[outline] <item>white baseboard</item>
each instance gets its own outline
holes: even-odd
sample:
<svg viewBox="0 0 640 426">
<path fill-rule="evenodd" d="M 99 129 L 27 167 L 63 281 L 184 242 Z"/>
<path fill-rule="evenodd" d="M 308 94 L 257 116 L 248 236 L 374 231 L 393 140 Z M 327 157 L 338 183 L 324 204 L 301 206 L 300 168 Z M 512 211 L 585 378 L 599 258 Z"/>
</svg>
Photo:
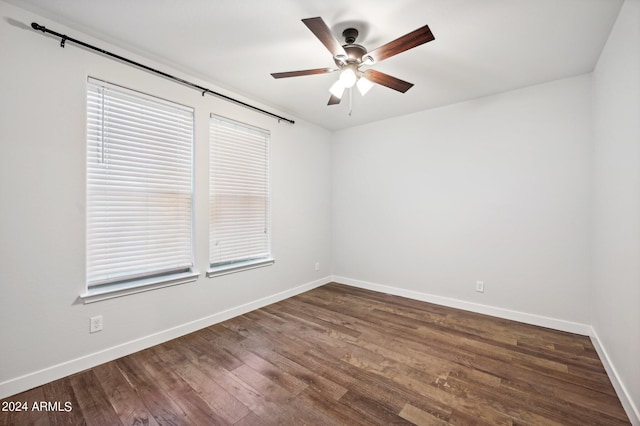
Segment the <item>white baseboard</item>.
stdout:
<svg viewBox="0 0 640 426">
<path fill-rule="evenodd" d="M 338 283 L 389 294 L 395 295 L 445 306 L 469 311 L 493 316 L 525 323 L 588 336 L 592 330 L 589 325 L 543 316 L 491 306 L 420 292 L 358 280 L 340 276 L 333 276 L 333 281 Z"/>
<path fill-rule="evenodd" d="M 332 281 L 332 277 L 329 276 L 238 306 L 180 325 L 84 356 L 17 377 L 0 383 L 0 399 L 5 398 L 64 377 L 136 352 L 187 334 L 246 313 L 291 297 L 328 283 Z"/>
<path fill-rule="evenodd" d="M 595 329 L 592 326 L 589 335 L 596 351 L 597 352 L 610 379 L 618 397 L 632 425 L 636 426 L 640 426 L 640 407 L 637 406 L 631 398 L 628 391 L 625 386 L 605 349 L 602 344 Z"/>
</svg>

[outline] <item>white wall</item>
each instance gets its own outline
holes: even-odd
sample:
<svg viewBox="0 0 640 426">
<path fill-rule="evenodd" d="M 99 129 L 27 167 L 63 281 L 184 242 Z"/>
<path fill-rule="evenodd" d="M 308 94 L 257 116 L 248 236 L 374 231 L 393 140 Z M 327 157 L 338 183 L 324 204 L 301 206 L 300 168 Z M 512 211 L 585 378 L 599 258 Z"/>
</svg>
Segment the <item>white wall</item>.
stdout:
<svg viewBox="0 0 640 426">
<path fill-rule="evenodd" d="M 393 287 L 415 297 L 431 295 L 463 303 L 458 305 L 479 304 L 497 308 L 518 318 L 517 313 L 551 319 L 569 330 L 589 322 L 590 202 L 590 78 L 588 74 L 337 132 L 334 136 L 333 161 L 333 272 L 340 280 L 368 285 L 373 288 Z M 485 293 L 475 293 L 476 280 L 484 281 Z"/>
<path fill-rule="evenodd" d="M 330 275 L 331 199 L 330 170 L 330 132 L 298 120 L 293 126 L 193 90 L 76 47 L 70 43 L 62 50 L 59 41 L 25 27 L 33 21 L 212 88 L 216 87 L 118 49 L 0 1 L 0 343 L 0 398 L 71 372 L 194 329 L 327 281 Z M 196 108 L 195 169 L 195 265 L 202 274 L 197 282 L 85 305 L 77 300 L 85 285 L 85 113 L 87 76 L 93 76 Z M 273 266 L 211 279 L 204 277 L 207 267 L 207 229 L 208 116 L 213 112 L 272 130 L 273 252 L 277 261 Z M 89 316 L 104 315 L 104 331 L 89 335 Z M 321 262 L 321 272 L 314 271 L 316 261 Z"/>
<path fill-rule="evenodd" d="M 625 2 L 593 75 L 595 161 L 594 166 L 594 276 L 592 310 L 592 324 L 611 365 L 616 372 L 631 401 L 635 401 L 634 411 L 636 422 L 640 421 L 640 181 L 640 2 L 635 0 Z"/>
<path fill-rule="evenodd" d="M 117 63 L 70 45 L 61 50 L 58 41 L 24 27 L 34 20 L 154 66 L 154 62 L 117 49 L 0 1 L 0 392 L 0 398 L 214 322 L 327 281 L 332 272 L 338 280 L 474 308 L 576 331 L 591 323 L 626 396 L 626 410 L 640 399 L 640 310 L 640 118 L 639 1 L 627 0 L 594 75 L 580 76 L 333 133 L 300 121 L 292 126 Z M 197 282 L 87 305 L 77 300 L 84 288 L 85 222 L 85 80 L 90 75 L 193 106 L 196 110 L 196 268 L 204 274 L 207 266 L 207 120 L 210 111 L 272 130 L 273 245 L 276 265 L 210 280 L 202 276 Z M 104 314 L 105 330 L 89 336 L 88 317 Z M 213 85 L 155 63 L 157 67 L 216 89 Z M 475 280 L 485 281 L 485 294 L 474 292 Z M 322 271 L 313 271 L 318 260 Z"/>
</svg>

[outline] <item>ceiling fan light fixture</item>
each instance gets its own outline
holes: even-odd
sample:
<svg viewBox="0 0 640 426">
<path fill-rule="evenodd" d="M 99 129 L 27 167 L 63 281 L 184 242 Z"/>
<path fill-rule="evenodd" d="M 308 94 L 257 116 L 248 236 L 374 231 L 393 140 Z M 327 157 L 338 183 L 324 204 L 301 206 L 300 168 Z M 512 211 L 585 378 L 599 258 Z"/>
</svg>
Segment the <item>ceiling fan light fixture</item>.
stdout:
<svg viewBox="0 0 640 426">
<path fill-rule="evenodd" d="M 362 96 L 366 95 L 369 91 L 374 85 L 374 83 L 364 77 L 360 77 L 357 82 L 356 85 L 359 91 Z"/>
<path fill-rule="evenodd" d="M 346 87 L 342 81 L 343 80 L 339 79 L 333 84 L 329 90 L 330 93 L 340 99 L 342 98 L 344 91 Z"/>
<path fill-rule="evenodd" d="M 348 67 L 343 70 L 340 75 L 339 79 L 343 84 L 345 88 L 349 88 L 353 87 L 354 84 L 356 84 L 357 78 L 355 71 L 350 67 Z"/>
<path fill-rule="evenodd" d="M 427 24 L 369 52 L 364 46 L 355 43 L 358 36 L 358 30 L 352 27 L 345 29 L 342 34 L 345 39 L 346 44 L 341 43 L 333 33 L 332 29 L 319 17 L 302 19 L 302 21 L 331 54 L 337 68 L 318 68 L 295 71 L 274 73 L 270 74 L 276 79 L 330 73 L 339 71 L 338 81 L 333 84 L 329 90 L 332 95 L 327 105 L 335 105 L 339 104 L 345 90 L 357 84 L 358 89 L 363 96 L 369 91 L 373 83 L 383 86 L 404 94 L 413 84 L 376 70 L 372 69 L 361 70 L 360 67 L 372 65 L 436 39 Z M 349 100 L 351 101 L 352 90 L 349 90 Z"/>
</svg>

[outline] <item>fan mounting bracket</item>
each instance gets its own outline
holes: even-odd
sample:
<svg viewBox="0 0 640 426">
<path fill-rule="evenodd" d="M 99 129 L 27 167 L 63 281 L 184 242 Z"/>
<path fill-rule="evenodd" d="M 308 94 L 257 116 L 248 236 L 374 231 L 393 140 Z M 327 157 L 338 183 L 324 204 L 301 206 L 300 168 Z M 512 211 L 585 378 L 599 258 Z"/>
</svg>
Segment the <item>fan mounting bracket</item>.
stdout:
<svg viewBox="0 0 640 426">
<path fill-rule="evenodd" d="M 353 44 L 354 44 L 359 34 L 358 30 L 354 28 L 347 28 L 342 32 L 342 36 L 344 37 L 346 45 Z"/>
</svg>

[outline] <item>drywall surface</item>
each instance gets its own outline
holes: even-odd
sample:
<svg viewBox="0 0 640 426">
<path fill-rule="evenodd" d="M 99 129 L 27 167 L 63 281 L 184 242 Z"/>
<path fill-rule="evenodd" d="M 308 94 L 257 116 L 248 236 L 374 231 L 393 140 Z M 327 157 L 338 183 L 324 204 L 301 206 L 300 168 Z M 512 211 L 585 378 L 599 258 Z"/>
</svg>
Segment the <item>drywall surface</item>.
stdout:
<svg viewBox="0 0 640 426">
<path fill-rule="evenodd" d="M 635 401 L 635 420 L 640 422 L 640 327 L 640 50 L 640 1 L 626 1 L 593 74 L 594 126 L 594 275 L 592 309 L 592 325 L 631 401 Z"/>
<path fill-rule="evenodd" d="M 166 330 L 179 330 L 186 324 L 205 324 L 217 314 L 317 282 L 330 275 L 330 167 L 330 132 L 301 121 L 291 125 L 274 119 L 114 61 L 68 43 L 62 50 L 59 41 L 29 28 L 32 21 L 216 90 L 215 86 L 131 53 L 126 52 L 0 1 L 0 318 L 0 391 L 25 390 L 10 385 L 24 377 L 100 352 L 108 359 L 110 349 L 153 336 L 160 340 Z M 194 247 L 196 269 L 201 275 L 195 282 L 85 305 L 77 298 L 85 289 L 86 123 L 86 87 L 88 75 L 195 108 Z M 272 266 L 214 278 L 206 278 L 208 251 L 208 114 L 214 113 L 271 130 L 272 246 L 276 262 Z M 89 335 L 89 317 L 103 314 L 105 330 Z M 315 270 L 316 261 L 320 263 L 320 271 Z"/>
<path fill-rule="evenodd" d="M 584 75 L 336 132 L 333 141 L 333 275 L 405 290 L 588 325 L 590 214 L 590 75 Z M 477 280 L 484 282 L 484 294 L 474 291 Z"/>
</svg>

